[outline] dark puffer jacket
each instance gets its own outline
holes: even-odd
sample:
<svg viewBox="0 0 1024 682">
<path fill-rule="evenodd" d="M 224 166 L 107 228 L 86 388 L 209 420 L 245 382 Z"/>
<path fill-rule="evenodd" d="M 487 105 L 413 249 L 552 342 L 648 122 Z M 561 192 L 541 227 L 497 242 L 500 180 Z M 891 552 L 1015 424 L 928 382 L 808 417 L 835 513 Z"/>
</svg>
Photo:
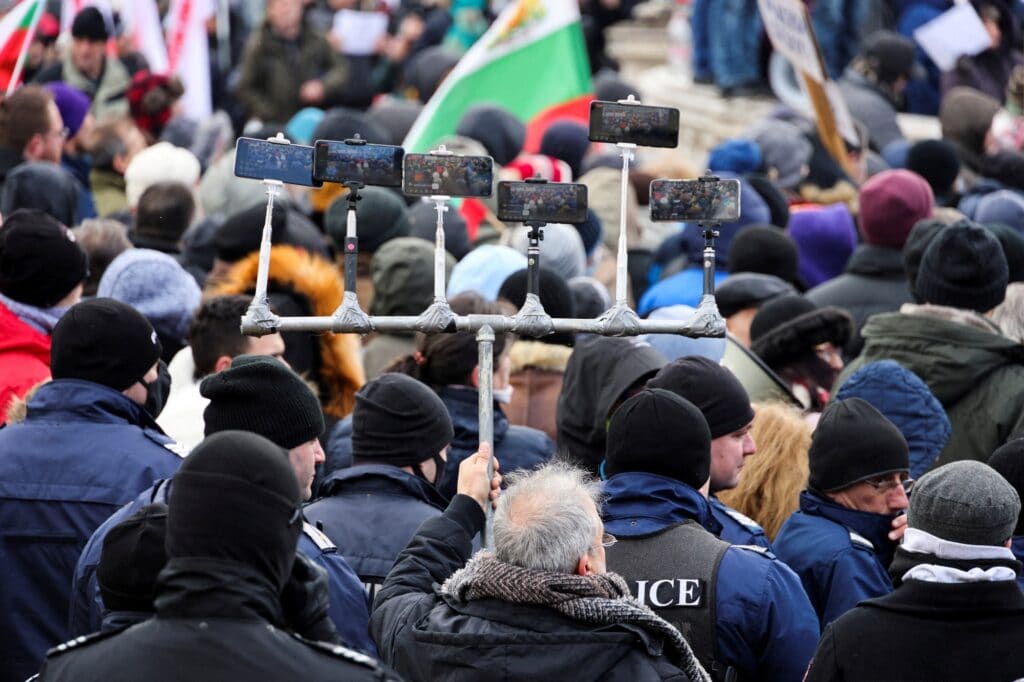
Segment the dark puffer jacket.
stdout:
<svg viewBox="0 0 1024 682">
<path fill-rule="evenodd" d="M 440 517 L 426 521 L 400 557 L 374 602 L 370 630 L 383 660 L 409 681 L 445 680 L 454 682 L 486 679 L 495 682 L 550 680 L 601 680 L 609 682 L 653 682 L 657 680 L 688 680 L 687 676 L 660 654 L 664 643 L 631 626 L 589 626 L 543 606 L 519 605 L 491 599 L 459 603 L 435 593 L 434 584 L 441 584 L 466 562 L 471 555 L 471 538 L 484 527 L 484 514 L 478 502 L 459 494 Z"/>
</svg>

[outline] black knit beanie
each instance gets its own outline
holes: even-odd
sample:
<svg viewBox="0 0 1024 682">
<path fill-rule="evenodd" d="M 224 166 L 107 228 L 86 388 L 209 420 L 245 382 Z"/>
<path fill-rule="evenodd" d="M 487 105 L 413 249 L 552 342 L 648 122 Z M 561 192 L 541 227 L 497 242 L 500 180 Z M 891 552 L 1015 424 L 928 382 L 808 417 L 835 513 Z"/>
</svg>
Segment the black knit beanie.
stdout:
<svg viewBox="0 0 1024 682">
<path fill-rule="evenodd" d="M 87 255 L 76 241 L 73 233 L 48 214 L 38 210 L 20 209 L 7 216 L 0 231 L 0 293 L 16 301 L 40 308 L 53 307 L 88 276 Z"/>
<path fill-rule="evenodd" d="M 798 271 L 798 253 L 796 243 L 782 230 L 770 225 L 752 225 L 741 230 L 734 238 L 729 248 L 729 269 L 731 273 L 747 272 L 774 275 L 787 282 L 792 283 L 797 281 Z"/>
<path fill-rule="evenodd" d="M 704 416 L 696 406 L 670 391 L 649 388 L 641 391 L 623 403 L 613 415 L 608 431 L 604 471 L 606 476 L 633 471 L 648 472 L 677 480 L 695 489 L 701 488 L 710 476 L 710 454 L 711 434 Z"/>
<path fill-rule="evenodd" d="M 242 210 L 231 215 L 217 228 L 213 239 L 218 259 L 230 263 L 237 262 L 255 251 L 259 251 L 261 244 L 266 211 L 265 206 L 261 204 Z M 271 222 L 271 244 L 287 243 L 287 209 L 279 203 L 273 207 Z"/>
<path fill-rule="evenodd" d="M 160 358 L 162 347 L 154 329 L 144 316 L 129 305 L 110 298 L 96 298 L 76 303 L 61 318 L 53 330 L 51 345 L 51 373 L 54 379 L 78 379 L 97 383 L 121 392 L 140 381 Z"/>
<path fill-rule="evenodd" d="M 241 355 L 233 359 L 230 367 L 203 380 L 200 386 L 200 394 L 211 401 L 204 411 L 205 436 L 227 430 L 250 431 L 266 437 L 278 446 L 289 450 L 317 438 L 324 430 L 325 426 L 320 404 L 315 394 L 298 375 L 279 360 L 265 356 Z"/>
<path fill-rule="evenodd" d="M 279 592 L 290 575 L 302 522 L 299 506 L 301 498 L 299 485 L 285 450 L 258 434 L 239 431 L 224 431 L 209 436 L 193 449 L 173 478 L 173 489 L 169 504 L 166 547 L 169 561 L 187 558 L 214 558 L 245 564 L 267 578 Z"/>
<path fill-rule="evenodd" d="M 793 285 L 775 276 L 758 273 L 738 272 L 727 277 L 715 291 L 716 302 L 722 316 L 727 318 L 747 308 L 758 308 L 766 302 L 780 296 L 797 293 Z"/>
<path fill-rule="evenodd" d="M 566 281 L 558 272 L 542 266 L 539 272 L 539 295 L 546 312 L 553 318 L 575 318 L 575 306 L 572 292 Z M 519 310 L 525 301 L 527 293 L 528 270 L 524 268 L 513 273 L 506 278 L 499 289 L 498 298 L 508 301 Z M 575 335 L 571 333 L 555 333 L 535 339 L 545 343 L 573 347 L 575 342 Z"/>
<path fill-rule="evenodd" d="M 400 467 L 414 465 L 437 456 L 440 450 L 452 442 L 454 435 L 451 419 L 443 402 L 428 386 L 404 374 L 385 373 L 365 384 L 356 394 L 356 402 L 352 417 L 352 450 L 354 460 L 368 460 Z"/>
<path fill-rule="evenodd" d="M 755 418 L 749 396 L 740 382 L 730 370 L 705 357 L 692 356 L 677 359 L 663 367 L 647 384 L 647 388 L 668 390 L 691 402 L 701 411 L 709 426 L 711 438 L 715 439 L 735 432 L 748 424 Z"/>
<path fill-rule="evenodd" d="M 411 227 L 407 206 L 399 194 L 392 190 L 380 187 L 370 186 L 360 190 L 361 198 L 357 206 L 357 231 L 360 252 L 373 253 L 388 240 L 398 237 L 409 236 Z M 324 216 L 324 228 L 338 252 L 342 252 L 347 230 L 348 198 L 347 194 L 334 200 L 328 208 Z"/>
<path fill-rule="evenodd" d="M 167 531 L 167 506 L 163 504 L 151 504 L 143 507 L 123 521 L 111 528 L 103 540 L 100 559 L 96 569 L 96 576 L 104 606 L 109 611 L 154 612 L 153 601 L 156 595 L 157 577 L 167 562 L 165 543 Z"/>
<path fill-rule="evenodd" d="M 927 248 L 937 235 L 950 225 L 946 222 L 938 219 L 928 218 L 915 224 L 908 236 L 903 249 L 903 257 L 904 269 L 913 298 L 918 303 L 922 302 L 916 291 L 916 281 L 921 262 Z"/>
<path fill-rule="evenodd" d="M 1024 438 L 1017 438 L 1006 443 L 998 448 L 991 456 L 988 461 L 988 465 L 994 469 L 1008 481 L 1022 499 L 1024 499 Z M 1013 536 L 1019 536 L 1024 535 L 1024 514 L 1020 514 Z"/>
<path fill-rule="evenodd" d="M 976 311 L 982 314 L 991 310 L 1004 301 L 1008 280 L 1008 265 L 999 241 L 991 232 L 964 219 L 953 224 L 936 236 L 925 251 L 915 283 L 915 291 L 925 303 Z"/>
<path fill-rule="evenodd" d="M 813 491 L 830 492 L 841 490 L 866 479 L 899 472 L 909 473 L 909 449 L 902 433 L 872 405 L 863 399 L 854 397 L 843 400 L 833 400 L 825 409 L 814 432 L 808 455 L 810 472 L 808 485 Z"/>
</svg>

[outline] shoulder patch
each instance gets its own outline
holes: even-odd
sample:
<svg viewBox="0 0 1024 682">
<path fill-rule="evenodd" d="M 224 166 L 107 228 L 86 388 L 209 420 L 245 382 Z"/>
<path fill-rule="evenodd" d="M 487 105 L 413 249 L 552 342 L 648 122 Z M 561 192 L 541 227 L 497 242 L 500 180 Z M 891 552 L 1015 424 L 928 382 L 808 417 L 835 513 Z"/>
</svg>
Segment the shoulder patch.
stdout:
<svg viewBox="0 0 1024 682">
<path fill-rule="evenodd" d="M 108 631 L 102 631 L 80 636 L 74 639 L 70 640 L 50 649 L 47 653 L 47 657 L 56 657 L 73 650 L 77 650 L 95 643 L 104 640 L 120 633 L 132 625 L 125 625 L 124 627 L 118 628 Z"/>
<path fill-rule="evenodd" d="M 849 532 L 849 538 L 854 545 L 859 545 L 873 551 L 875 550 L 873 543 L 863 536 L 851 530 Z"/>
<path fill-rule="evenodd" d="M 176 441 L 172 441 L 167 443 L 163 443 L 163 447 L 164 447 L 179 457 L 183 459 L 189 454 L 190 450 L 188 447 L 183 444 Z"/>
<path fill-rule="evenodd" d="M 763 533 L 763 527 L 753 519 L 738 511 L 728 506 L 724 506 L 725 513 L 735 521 L 751 530 L 756 532 Z"/>
<path fill-rule="evenodd" d="M 306 645 L 319 651 L 364 667 L 375 670 L 380 670 L 380 666 L 378 662 L 370 656 L 344 646 L 327 642 L 313 640 L 305 638 L 298 634 L 289 631 L 289 634 L 296 639 Z"/>
<path fill-rule="evenodd" d="M 333 551 L 337 549 L 335 545 L 328 536 L 308 522 L 303 521 L 303 532 L 322 552 Z"/>
</svg>

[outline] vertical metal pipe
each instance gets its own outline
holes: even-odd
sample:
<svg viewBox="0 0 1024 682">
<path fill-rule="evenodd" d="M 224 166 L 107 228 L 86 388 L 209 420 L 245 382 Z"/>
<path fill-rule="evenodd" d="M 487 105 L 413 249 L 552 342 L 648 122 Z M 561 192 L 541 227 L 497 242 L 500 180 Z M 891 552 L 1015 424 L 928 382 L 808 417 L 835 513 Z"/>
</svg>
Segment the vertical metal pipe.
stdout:
<svg viewBox="0 0 1024 682">
<path fill-rule="evenodd" d="M 632 155 L 630 146 L 620 145 L 623 163 L 621 177 L 620 212 L 620 231 L 618 243 L 616 274 L 616 305 L 626 305 L 627 301 L 628 268 L 627 241 L 628 198 L 629 166 Z"/>
<path fill-rule="evenodd" d="M 495 339 L 495 333 L 490 325 L 485 324 L 478 330 L 476 338 L 478 345 L 479 406 L 478 414 L 479 418 L 479 442 L 482 446 L 485 442 L 491 447 L 492 457 L 488 464 L 488 481 L 492 480 L 494 475 L 493 462 L 493 378 L 494 368 L 493 347 Z M 485 549 L 493 550 L 493 536 L 492 532 L 493 512 L 489 502 L 485 506 L 486 522 L 482 540 L 482 544 Z"/>
<path fill-rule="evenodd" d="M 263 305 L 267 304 L 267 294 L 272 228 L 272 217 L 275 198 L 283 186 L 281 182 L 273 180 L 265 180 L 266 192 L 268 197 L 260 248 L 257 278 L 253 303 Z"/>
<path fill-rule="evenodd" d="M 445 301 L 446 297 L 445 275 L 446 257 L 444 227 L 444 213 L 449 209 L 444 198 L 435 198 L 434 202 L 437 215 L 436 223 L 434 265 L 434 296 L 435 302 Z"/>
<path fill-rule="evenodd" d="M 703 273 L 704 277 L 703 288 L 703 296 L 714 296 L 715 290 L 714 273 L 715 275 L 715 260 L 714 237 L 718 235 L 712 226 L 702 226 L 698 226 L 703 230 L 705 241 L 705 247 L 703 253 Z"/>
<path fill-rule="evenodd" d="M 346 238 L 344 244 L 345 251 L 344 256 L 344 284 L 346 292 L 356 293 L 358 261 L 357 216 L 354 201 L 347 212 Z M 355 191 L 350 188 L 350 192 Z"/>
</svg>

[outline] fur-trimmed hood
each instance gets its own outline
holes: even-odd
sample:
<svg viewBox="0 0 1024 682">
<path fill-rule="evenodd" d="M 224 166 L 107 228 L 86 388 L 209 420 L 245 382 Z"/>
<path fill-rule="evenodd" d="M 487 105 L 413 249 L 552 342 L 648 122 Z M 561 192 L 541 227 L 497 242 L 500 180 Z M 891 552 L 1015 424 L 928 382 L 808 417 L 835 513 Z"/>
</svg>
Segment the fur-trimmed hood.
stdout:
<svg viewBox="0 0 1024 682">
<path fill-rule="evenodd" d="M 815 346 L 827 342 L 841 348 L 845 345 L 853 331 L 854 325 L 851 317 L 845 310 L 832 306 L 825 306 L 796 317 L 778 325 L 752 342 L 751 350 L 763 360 L 769 367 L 778 368 L 798 359 L 805 354 L 813 351 Z"/>
<path fill-rule="evenodd" d="M 331 316 L 341 303 L 344 291 L 341 276 L 331 263 L 323 258 L 292 246 L 280 245 L 271 248 L 268 289 L 272 292 L 277 285 L 307 299 L 313 316 Z M 360 341 L 358 335 L 325 333 L 319 336 L 320 356 L 319 374 L 316 378 L 320 390 L 323 409 L 326 414 L 340 419 L 351 413 L 354 407 L 356 391 L 365 383 L 365 376 L 359 358 Z M 260 253 L 255 252 L 233 265 L 223 280 L 207 290 L 208 295 L 254 294 Z"/>
<path fill-rule="evenodd" d="M 540 341 L 522 339 L 516 341 L 512 346 L 510 352 L 512 372 L 517 373 L 529 368 L 545 371 L 564 373 L 573 349 L 569 347 L 545 343 Z"/>
</svg>

